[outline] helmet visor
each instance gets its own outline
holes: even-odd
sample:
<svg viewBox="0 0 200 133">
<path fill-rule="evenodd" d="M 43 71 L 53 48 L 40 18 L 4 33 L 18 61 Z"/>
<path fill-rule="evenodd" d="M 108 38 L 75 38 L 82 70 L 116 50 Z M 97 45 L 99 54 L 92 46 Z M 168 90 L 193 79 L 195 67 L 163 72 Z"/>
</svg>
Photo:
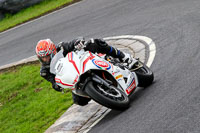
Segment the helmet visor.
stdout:
<svg viewBox="0 0 200 133">
<path fill-rule="evenodd" d="M 38 57 L 39 61 L 44 65 L 49 65 L 51 60 L 51 58 L 49 54 L 48 56 Z"/>
</svg>

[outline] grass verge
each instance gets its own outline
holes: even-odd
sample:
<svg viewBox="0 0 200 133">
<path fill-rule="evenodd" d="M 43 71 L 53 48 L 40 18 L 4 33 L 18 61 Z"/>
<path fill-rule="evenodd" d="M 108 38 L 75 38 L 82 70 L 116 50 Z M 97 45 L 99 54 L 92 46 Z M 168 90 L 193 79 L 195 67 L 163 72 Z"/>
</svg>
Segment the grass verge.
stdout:
<svg viewBox="0 0 200 133">
<path fill-rule="evenodd" d="M 46 81 L 40 77 L 39 73 L 40 67 L 40 63 L 35 64 L 17 67 L 17 68 L 7 72 L 0 73 L 0 133 L 27 133 L 29 132 L 34 133 L 38 133 L 43 132 L 50 126 L 65 112 L 67 108 L 72 105 L 71 91 L 64 94 L 57 92 L 51 88 L 51 84 Z"/>
<path fill-rule="evenodd" d="M 22 10 L 16 14 L 12 15 L 10 14 L 6 14 L 6 17 L 1 21 L 0 22 L 0 32 L 4 31 L 15 26 L 23 23 L 33 19 L 41 16 L 48 13 L 63 7 L 78 1 L 81 1 L 79 0 L 45 0 L 40 3 L 30 7 Z"/>
<path fill-rule="evenodd" d="M 0 132 L 3 133 L 12 133 L 10 132 L 21 133 L 29 132 L 36 133 L 43 132 L 50 126 L 65 112 L 67 108 L 71 106 L 72 104 L 71 92 L 66 93 L 64 94 L 55 92 L 50 86 L 52 85 L 39 76 L 40 64 L 33 64 L 31 65 L 21 66 L 6 72 L 0 73 Z M 31 7 L 25 9 L 14 15 L 8 14 L 6 16 L 0 23 L 0 32 L 6 30 L 15 26 L 36 18 L 53 11 L 73 3 L 81 0 L 45 0 L 38 4 Z"/>
</svg>

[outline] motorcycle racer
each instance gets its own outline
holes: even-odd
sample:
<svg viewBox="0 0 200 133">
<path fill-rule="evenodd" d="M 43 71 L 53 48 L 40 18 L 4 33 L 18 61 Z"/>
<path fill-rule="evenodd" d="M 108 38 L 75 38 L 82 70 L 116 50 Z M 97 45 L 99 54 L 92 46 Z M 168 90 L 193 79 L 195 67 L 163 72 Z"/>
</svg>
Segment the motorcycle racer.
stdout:
<svg viewBox="0 0 200 133">
<path fill-rule="evenodd" d="M 51 73 L 50 72 L 50 64 L 51 60 L 56 53 L 62 49 L 63 49 L 63 55 L 65 56 L 70 52 L 75 50 L 79 50 L 83 49 L 87 51 L 90 51 L 94 53 L 100 53 L 109 55 L 115 58 L 117 58 L 121 61 L 125 63 L 127 63 L 127 67 L 130 68 L 132 67 L 136 59 L 132 58 L 130 54 L 126 53 L 123 52 L 109 45 L 102 39 L 90 39 L 90 40 L 86 42 L 84 39 L 85 38 L 77 38 L 79 39 L 75 39 L 69 42 L 60 42 L 60 43 L 56 45 L 49 39 L 40 40 L 37 44 L 36 47 L 35 51 L 38 58 L 41 63 L 41 67 L 40 72 L 41 77 L 52 83 L 52 88 L 53 88 L 57 91 L 62 91 L 62 89 L 56 84 L 55 79 L 55 75 Z M 90 100 L 89 98 L 81 97 L 73 93 L 72 94 L 74 102 L 75 103 L 81 105 L 86 105 Z"/>
</svg>

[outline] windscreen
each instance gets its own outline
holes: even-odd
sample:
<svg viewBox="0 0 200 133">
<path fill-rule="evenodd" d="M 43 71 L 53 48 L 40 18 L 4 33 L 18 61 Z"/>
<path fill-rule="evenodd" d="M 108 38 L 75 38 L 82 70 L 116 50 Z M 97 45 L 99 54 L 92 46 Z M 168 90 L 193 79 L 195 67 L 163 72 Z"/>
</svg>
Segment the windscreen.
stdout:
<svg viewBox="0 0 200 133">
<path fill-rule="evenodd" d="M 57 63 L 59 59 L 64 58 L 63 54 L 63 50 L 60 50 L 53 58 L 51 61 L 50 66 L 50 72 L 56 75 L 56 69 L 55 68 Z"/>
</svg>

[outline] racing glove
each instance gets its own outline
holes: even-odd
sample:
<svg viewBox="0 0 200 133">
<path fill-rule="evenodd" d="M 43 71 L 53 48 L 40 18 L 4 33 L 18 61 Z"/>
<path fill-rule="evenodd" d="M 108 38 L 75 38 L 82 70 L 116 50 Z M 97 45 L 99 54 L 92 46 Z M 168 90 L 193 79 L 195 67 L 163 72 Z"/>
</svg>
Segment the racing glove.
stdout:
<svg viewBox="0 0 200 133">
<path fill-rule="evenodd" d="M 59 42 L 56 46 L 56 51 L 58 52 L 62 49 L 63 49 L 64 42 Z"/>
<path fill-rule="evenodd" d="M 107 44 L 103 39 L 96 39 L 92 38 L 85 43 L 86 45 L 89 44 L 94 44 L 94 43 L 98 45 L 103 47 L 108 45 Z"/>
<path fill-rule="evenodd" d="M 60 86 L 58 86 L 55 82 L 53 83 L 52 84 L 52 88 L 56 90 L 57 91 L 61 92 L 62 90 Z"/>
<path fill-rule="evenodd" d="M 127 69 L 131 69 L 136 62 L 138 62 L 138 60 L 137 60 L 130 55 L 131 54 L 125 53 L 124 54 L 124 58 L 121 59 L 124 64 L 125 62 L 125 65 L 129 68 Z"/>
<path fill-rule="evenodd" d="M 79 39 L 75 40 L 74 44 L 74 48 L 77 50 L 80 50 L 86 47 L 84 38 L 77 38 Z"/>
</svg>

